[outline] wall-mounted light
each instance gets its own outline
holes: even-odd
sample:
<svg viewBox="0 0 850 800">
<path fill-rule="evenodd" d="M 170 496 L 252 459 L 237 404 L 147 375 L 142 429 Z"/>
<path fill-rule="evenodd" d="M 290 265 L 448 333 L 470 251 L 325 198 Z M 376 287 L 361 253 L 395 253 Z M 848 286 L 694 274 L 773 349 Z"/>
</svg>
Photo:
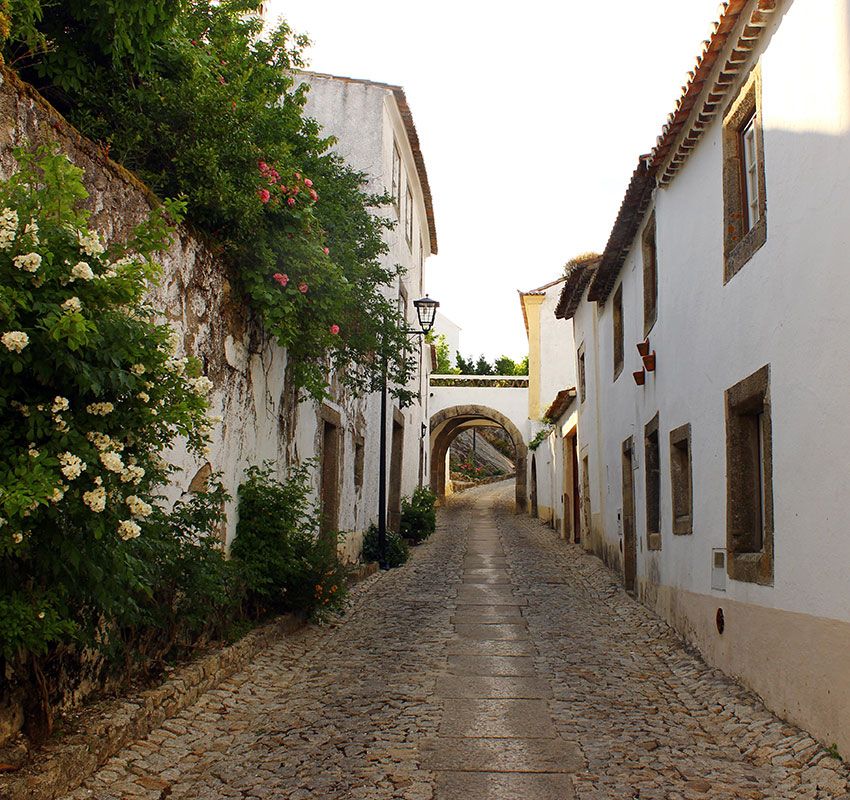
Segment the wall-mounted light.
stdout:
<svg viewBox="0 0 850 800">
<path fill-rule="evenodd" d="M 425 297 L 414 301 L 414 305 L 416 309 L 420 325 L 424 333 L 428 333 L 434 325 L 436 313 L 440 303 L 432 299 L 426 293 Z"/>
</svg>

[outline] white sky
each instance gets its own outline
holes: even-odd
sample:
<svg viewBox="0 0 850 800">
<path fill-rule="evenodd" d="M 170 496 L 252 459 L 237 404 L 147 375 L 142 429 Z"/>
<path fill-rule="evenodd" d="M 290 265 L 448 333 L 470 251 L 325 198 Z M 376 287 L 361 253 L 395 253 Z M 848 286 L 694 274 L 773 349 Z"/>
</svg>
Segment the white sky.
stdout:
<svg viewBox="0 0 850 800">
<path fill-rule="evenodd" d="M 309 67 L 318 71 L 403 85 L 420 138 L 433 196 L 439 253 L 426 262 L 426 287 L 446 315 L 461 326 L 461 351 L 468 355 L 523 357 L 528 350 L 516 289 L 532 289 L 558 277 L 566 260 L 581 252 L 603 249 L 639 154 L 650 150 L 719 11 L 718 0 L 632 0 L 488 2 L 481 0 L 433 0 L 415 3 L 399 0 L 271 0 L 270 18 L 282 15 L 296 31 L 310 36 Z"/>
</svg>

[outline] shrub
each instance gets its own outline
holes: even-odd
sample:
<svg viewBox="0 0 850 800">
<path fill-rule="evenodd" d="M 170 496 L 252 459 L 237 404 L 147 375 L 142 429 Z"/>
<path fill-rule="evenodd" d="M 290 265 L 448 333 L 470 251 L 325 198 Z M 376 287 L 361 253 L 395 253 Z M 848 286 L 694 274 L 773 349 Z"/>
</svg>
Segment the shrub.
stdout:
<svg viewBox="0 0 850 800">
<path fill-rule="evenodd" d="M 402 537 L 414 544 L 418 544 L 428 538 L 436 530 L 436 513 L 435 509 L 436 495 L 424 486 L 415 490 L 410 499 L 406 498 L 402 501 L 400 531 Z"/>
<path fill-rule="evenodd" d="M 231 547 L 231 555 L 239 564 L 246 587 L 249 609 L 254 616 L 276 611 L 302 611 L 314 617 L 341 610 L 347 591 L 347 570 L 337 557 L 338 533 L 331 536 L 318 534 L 319 520 L 316 510 L 309 500 L 309 464 L 293 468 L 285 482 L 274 479 L 270 465 L 249 468 L 246 481 L 239 488 L 239 519 L 236 535 Z"/>
<path fill-rule="evenodd" d="M 386 567 L 391 568 L 399 567 L 409 559 L 409 546 L 401 535 L 393 531 L 386 530 Z M 377 526 L 371 525 L 364 537 L 362 551 L 362 560 L 366 562 L 380 562 L 380 552 Z"/>
</svg>

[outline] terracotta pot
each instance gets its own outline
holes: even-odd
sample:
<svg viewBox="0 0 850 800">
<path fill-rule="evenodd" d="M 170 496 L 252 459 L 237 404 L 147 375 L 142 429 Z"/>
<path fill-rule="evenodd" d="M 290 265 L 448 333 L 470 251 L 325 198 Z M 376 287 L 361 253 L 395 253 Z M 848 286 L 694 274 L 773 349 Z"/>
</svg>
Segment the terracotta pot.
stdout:
<svg viewBox="0 0 850 800">
<path fill-rule="evenodd" d="M 642 358 L 645 370 L 649 372 L 655 371 L 656 367 L 656 355 L 654 350 L 651 353 L 643 356 Z"/>
<path fill-rule="evenodd" d="M 646 357 L 649 353 L 649 341 L 648 339 L 643 342 L 637 344 L 636 346 L 639 353 L 641 357 Z"/>
<path fill-rule="evenodd" d="M 641 386 L 645 384 L 645 373 L 643 369 L 639 371 L 633 372 L 633 377 L 637 385 Z"/>
</svg>

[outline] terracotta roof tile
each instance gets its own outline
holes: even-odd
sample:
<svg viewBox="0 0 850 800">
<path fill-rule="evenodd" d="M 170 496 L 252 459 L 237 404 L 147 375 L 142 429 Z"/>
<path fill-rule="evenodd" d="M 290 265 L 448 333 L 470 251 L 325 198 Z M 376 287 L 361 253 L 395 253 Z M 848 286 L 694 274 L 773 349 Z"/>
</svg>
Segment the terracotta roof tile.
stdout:
<svg viewBox="0 0 850 800">
<path fill-rule="evenodd" d="M 565 269 L 565 282 L 557 305 L 554 313 L 557 319 L 572 319 L 583 295 L 584 291 L 594 274 L 602 257 L 594 254 L 594 257 L 569 262 Z"/>
<path fill-rule="evenodd" d="M 558 420 L 569 408 L 576 396 L 576 390 L 573 386 L 558 392 L 554 400 L 544 414 L 544 418 L 553 421 Z"/>
</svg>

